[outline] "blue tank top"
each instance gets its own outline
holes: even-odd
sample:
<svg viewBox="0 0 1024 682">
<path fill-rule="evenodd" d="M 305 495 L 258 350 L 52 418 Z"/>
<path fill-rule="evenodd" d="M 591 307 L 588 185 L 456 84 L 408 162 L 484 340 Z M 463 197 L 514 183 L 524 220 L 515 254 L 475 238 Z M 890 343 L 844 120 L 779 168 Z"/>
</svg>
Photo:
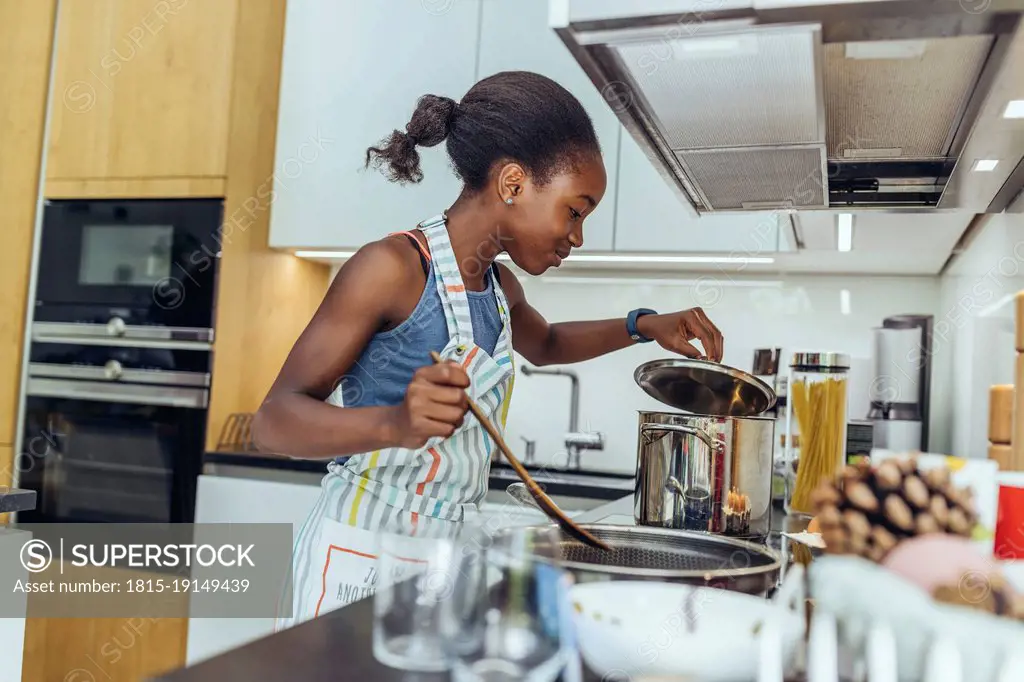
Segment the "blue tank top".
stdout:
<svg viewBox="0 0 1024 682">
<path fill-rule="evenodd" d="M 374 335 L 358 359 L 339 383 L 343 405 L 347 407 L 398 405 L 404 400 L 406 390 L 416 370 L 431 362 L 430 351 L 441 352 L 450 340 L 441 300 L 436 285 L 434 266 L 431 261 L 427 274 L 425 287 L 415 308 L 408 318 L 395 328 Z M 494 352 L 502 326 L 491 277 L 487 276 L 485 290 L 479 292 L 467 291 L 473 329 L 474 343 L 490 355 Z"/>
</svg>

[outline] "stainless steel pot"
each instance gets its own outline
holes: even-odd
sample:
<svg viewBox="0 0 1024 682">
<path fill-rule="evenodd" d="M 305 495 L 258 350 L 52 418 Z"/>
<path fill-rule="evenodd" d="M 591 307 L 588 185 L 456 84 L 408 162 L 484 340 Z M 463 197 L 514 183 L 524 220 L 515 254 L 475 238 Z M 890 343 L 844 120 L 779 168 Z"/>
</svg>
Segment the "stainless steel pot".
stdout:
<svg viewBox="0 0 1024 682">
<path fill-rule="evenodd" d="M 638 449 L 634 501 L 634 517 L 637 525 L 707 532 L 761 541 L 767 537 L 771 512 L 772 475 L 775 422 L 774 418 L 713 416 L 668 412 L 640 411 L 639 416 Z"/>
</svg>

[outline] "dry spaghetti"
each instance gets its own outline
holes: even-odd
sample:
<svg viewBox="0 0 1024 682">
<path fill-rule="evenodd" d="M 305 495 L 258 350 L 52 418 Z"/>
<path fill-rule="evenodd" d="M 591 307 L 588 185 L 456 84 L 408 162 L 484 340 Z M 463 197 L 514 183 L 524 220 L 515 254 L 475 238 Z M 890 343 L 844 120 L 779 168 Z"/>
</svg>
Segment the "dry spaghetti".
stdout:
<svg viewBox="0 0 1024 682">
<path fill-rule="evenodd" d="M 811 493 L 823 479 L 835 480 L 845 458 L 846 381 L 845 377 L 827 377 L 816 381 L 797 380 L 790 385 L 789 392 L 799 429 L 801 446 L 796 481 L 790 503 L 791 509 L 812 514 Z"/>
</svg>

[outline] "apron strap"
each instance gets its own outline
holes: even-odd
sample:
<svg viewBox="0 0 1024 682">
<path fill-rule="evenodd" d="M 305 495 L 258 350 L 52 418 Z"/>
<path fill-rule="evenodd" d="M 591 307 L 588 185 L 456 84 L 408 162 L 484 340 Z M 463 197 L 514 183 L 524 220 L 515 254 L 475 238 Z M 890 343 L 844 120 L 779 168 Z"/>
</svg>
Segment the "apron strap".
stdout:
<svg viewBox="0 0 1024 682">
<path fill-rule="evenodd" d="M 468 346 L 473 344 L 474 336 L 469 303 L 464 284 L 455 254 L 450 242 L 447 230 L 445 217 L 441 215 L 419 224 L 426 238 L 433 258 L 438 292 L 445 314 L 447 328 L 451 339 L 456 339 L 459 345 Z"/>
</svg>

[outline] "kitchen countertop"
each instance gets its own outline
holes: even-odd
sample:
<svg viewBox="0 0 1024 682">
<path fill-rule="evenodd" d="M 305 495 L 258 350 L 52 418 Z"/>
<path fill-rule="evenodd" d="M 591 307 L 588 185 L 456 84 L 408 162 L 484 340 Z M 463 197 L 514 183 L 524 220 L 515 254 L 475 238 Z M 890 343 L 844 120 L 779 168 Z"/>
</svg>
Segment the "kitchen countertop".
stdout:
<svg viewBox="0 0 1024 682">
<path fill-rule="evenodd" d="M 634 488 L 634 474 L 581 469 L 577 470 L 531 465 L 526 465 L 532 476 L 550 496 L 561 495 L 611 501 L 633 493 Z M 204 455 L 204 470 L 208 473 L 218 473 L 229 468 L 234 471 L 247 469 L 280 470 L 320 475 L 325 474 L 328 460 L 313 460 L 264 455 L 248 452 L 209 451 Z M 520 480 L 513 469 L 504 461 L 493 461 L 488 485 L 491 490 L 503 489 L 509 484 Z"/>
<path fill-rule="evenodd" d="M 27 511 L 35 509 L 37 495 L 36 491 L 27 490 L 15 488 L 4 488 L 0 487 L 0 513 Z"/>
<path fill-rule="evenodd" d="M 372 651 L 373 600 L 368 598 L 283 631 L 258 640 L 190 667 L 171 672 L 155 679 L 161 682 L 220 682 L 224 680 L 243 679 L 255 682 L 287 680 L 346 682 L 443 682 L 451 679 L 447 673 L 432 674 L 407 672 L 390 668 L 376 661 Z M 633 497 L 629 495 L 580 514 L 576 520 L 586 523 L 609 523 L 632 524 Z M 597 682 L 602 678 L 584 667 L 584 682 Z"/>
</svg>

